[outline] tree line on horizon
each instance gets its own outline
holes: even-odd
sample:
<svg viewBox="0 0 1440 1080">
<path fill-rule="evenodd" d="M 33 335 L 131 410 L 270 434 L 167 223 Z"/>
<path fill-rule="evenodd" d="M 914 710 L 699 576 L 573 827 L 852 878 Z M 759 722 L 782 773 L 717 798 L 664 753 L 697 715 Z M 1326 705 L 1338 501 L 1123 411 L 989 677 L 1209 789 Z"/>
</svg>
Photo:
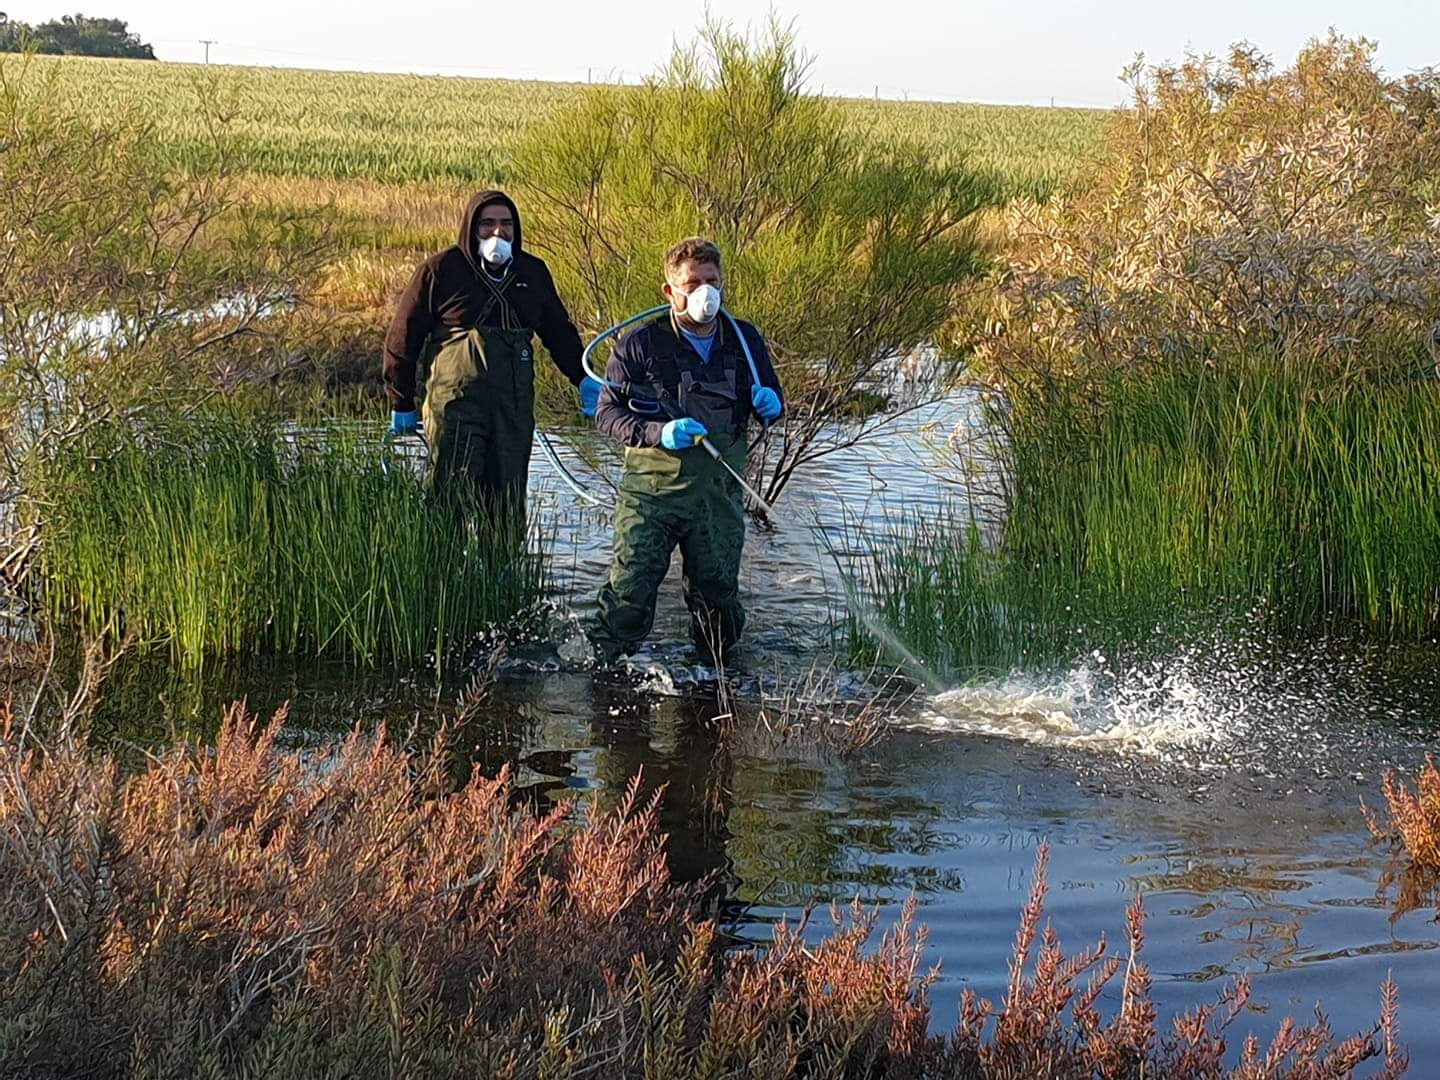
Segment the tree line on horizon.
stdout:
<svg viewBox="0 0 1440 1080">
<path fill-rule="evenodd" d="M 0 52 L 19 52 L 29 50 L 48 55 L 79 55 L 100 57 L 156 60 L 153 47 L 129 30 L 127 22 L 121 19 L 89 17 L 82 14 L 68 15 L 32 26 L 22 21 L 10 19 L 4 12 L 0 12 Z"/>
</svg>

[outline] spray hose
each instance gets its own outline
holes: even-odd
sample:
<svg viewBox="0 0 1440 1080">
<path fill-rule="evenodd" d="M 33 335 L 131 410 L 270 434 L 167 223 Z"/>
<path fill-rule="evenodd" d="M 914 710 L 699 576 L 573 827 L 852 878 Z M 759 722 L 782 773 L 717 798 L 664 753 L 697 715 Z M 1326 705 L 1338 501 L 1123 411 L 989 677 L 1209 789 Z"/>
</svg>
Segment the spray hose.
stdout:
<svg viewBox="0 0 1440 1080">
<path fill-rule="evenodd" d="M 671 310 L 669 304 L 656 306 L 636 314 L 597 335 L 583 351 L 581 360 L 582 368 L 586 375 L 607 387 L 629 397 L 632 387 L 616 383 L 595 372 L 591 362 L 592 351 L 603 342 L 635 324 Z M 741 488 L 771 520 L 775 520 L 774 509 L 742 476 L 725 461 L 722 454 L 707 437 L 702 436 L 695 441 L 738 482 Z M 752 378 L 752 386 L 758 387 L 762 385 L 750 345 L 737 321 L 729 311 L 722 308 L 721 313 L 729 323 L 739 341 Z M 768 435 L 769 424 L 762 416 L 762 433 L 759 442 Z M 671 408 L 675 419 L 679 419 L 678 408 Z"/>
<path fill-rule="evenodd" d="M 591 364 L 591 353 L 597 346 L 633 325 L 670 310 L 669 304 L 654 307 L 638 313 L 600 333 L 584 349 L 581 359 L 582 371 L 604 386 L 629 397 L 631 388 L 611 381 L 597 374 Z M 603 501 L 592 494 L 573 476 L 557 454 L 548 436 L 537 428 L 535 434 L 544 455 L 562 480 L 579 499 L 590 505 L 601 505 Z M 707 438 L 702 436 L 695 441 L 735 479 L 742 489 L 771 520 L 775 519 L 774 509 L 744 478 L 725 461 L 719 449 Z M 749 343 L 732 314 L 722 309 L 722 313 L 733 329 L 740 343 L 755 386 L 762 385 Z M 768 423 L 762 419 L 762 441 L 768 433 Z M 670 410 L 678 416 L 678 408 L 672 404 Z M 382 466 L 387 468 L 382 456 Z"/>
</svg>

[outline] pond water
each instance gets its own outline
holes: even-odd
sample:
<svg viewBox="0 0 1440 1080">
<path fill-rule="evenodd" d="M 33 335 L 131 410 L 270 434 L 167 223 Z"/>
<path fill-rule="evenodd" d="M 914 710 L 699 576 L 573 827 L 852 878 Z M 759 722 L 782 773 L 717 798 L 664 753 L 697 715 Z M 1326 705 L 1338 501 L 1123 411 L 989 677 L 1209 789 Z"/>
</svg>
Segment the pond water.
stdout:
<svg viewBox="0 0 1440 1080">
<path fill-rule="evenodd" d="M 1123 946 L 1125 903 L 1143 893 L 1148 914 L 1146 954 L 1163 1016 L 1213 1000 L 1231 976 L 1253 975 L 1255 1004 L 1236 1029 L 1270 1034 L 1285 1014 L 1307 1020 L 1318 1000 L 1340 1034 L 1368 1028 L 1378 1013 L 1380 983 L 1392 972 L 1401 990 L 1402 1031 L 1420 1076 L 1440 1057 L 1440 1033 L 1423 1022 L 1440 1001 L 1440 932 L 1431 907 L 1397 917 L 1383 881 L 1391 855 L 1369 843 L 1360 804 L 1380 805 L 1379 780 L 1387 765 L 1410 771 L 1440 742 L 1440 684 L 1433 650 L 1369 650 L 1323 642 L 1303 647 L 1221 632 L 1140 667 L 1119 671 L 1101 657 L 1065 670 L 1017 672 L 981 685 L 918 697 L 895 709 L 883 739 L 847 755 L 746 733 L 724 743 L 711 719 L 724 708 L 689 643 L 677 572 L 662 589 L 654 640 L 622 674 L 572 670 L 555 651 L 589 612 L 608 563 L 609 512 L 581 507 L 537 453 L 531 495 L 554 542 L 555 639 L 509 646 L 489 719 L 468 744 L 476 768 L 515 764 L 517 781 L 537 798 L 615 799 L 638 770 L 647 786 L 665 785 L 662 806 L 674 871 L 685 879 L 715 874 L 724 911 L 741 935 L 763 940 L 771 923 L 813 901 L 861 899 L 890 919 L 913 892 L 941 975 L 934 993 L 936 1027 L 949 1027 L 965 987 L 995 999 L 1002 991 L 1015 930 L 1040 842 L 1050 843 L 1049 914 L 1068 949 L 1090 946 L 1101 933 Z M 946 430 L 969 406 L 963 400 L 912 415 L 884 437 L 817 461 L 781 500 L 778 528 L 752 532 L 741 582 L 752 620 L 730 675 L 742 712 L 752 713 L 798 680 L 807 681 L 811 714 L 866 694 L 864 674 L 830 668 L 833 617 L 840 594 L 827 550 L 850 551 L 847 521 L 864 520 L 869 531 L 896 515 L 937 509 L 964 493 L 935 472 L 921 430 Z M 154 680 L 120 681 L 106 706 L 117 715 L 155 717 L 154 739 L 217 716 L 221 703 L 243 696 L 259 711 L 290 701 L 297 739 L 319 738 L 357 722 L 404 723 L 435 712 L 436 689 L 426 678 L 271 665 L 164 690 L 157 710 Z M 594 473 L 563 450 L 582 479 Z"/>
</svg>

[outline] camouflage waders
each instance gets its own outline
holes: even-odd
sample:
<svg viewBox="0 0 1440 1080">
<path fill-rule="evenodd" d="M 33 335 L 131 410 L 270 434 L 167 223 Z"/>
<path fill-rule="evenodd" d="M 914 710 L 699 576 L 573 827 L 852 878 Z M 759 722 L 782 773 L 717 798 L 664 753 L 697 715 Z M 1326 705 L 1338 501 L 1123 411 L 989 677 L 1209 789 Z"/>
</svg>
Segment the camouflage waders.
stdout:
<svg viewBox="0 0 1440 1080">
<path fill-rule="evenodd" d="M 677 545 L 682 556 L 684 596 L 691 615 L 691 632 L 697 644 L 718 652 L 737 641 L 746 619 L 738 594 L 738 574 L 745 537 L 743 495 L 735 481 L 700 445 L 679 451 L 627 447 L 614 522 L 613 558 L 609 578 L 599 593 L 598 639 L 601 647 L 613 653 L 632 651 L 652 630 L 657 592 Z M 677 358 L 679 395 L 669 411 L 698 420 L 710 431 L 709 440 L 739 474 L 745 469 L 745 422 L 750 405 L 738 400 L 735 366 L 704 365 L 691 353 Z"/>
<path fill-rule="evenodd" d="M 503 505 L 524 519 L 526 487 L 534 427 L 534 355 L 530 330 L 515 327 L 509 306 L 497 288 L 496 297 L 505 327 L 479 326 L 432 342 L 420 364 L 424 381 L 423 419 L 429 452 L 425 483 L 435 497 L 464 499 L 471 493 L 498 507 Z"/>
</svg>

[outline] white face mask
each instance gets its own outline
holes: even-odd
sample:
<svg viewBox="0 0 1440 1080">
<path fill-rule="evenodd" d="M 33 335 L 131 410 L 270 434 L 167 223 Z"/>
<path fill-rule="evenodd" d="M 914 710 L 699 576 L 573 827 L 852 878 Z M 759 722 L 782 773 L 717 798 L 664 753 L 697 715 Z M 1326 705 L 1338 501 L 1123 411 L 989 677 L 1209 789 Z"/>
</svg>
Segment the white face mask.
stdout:
<svg viewBox="0 0 1440 1080">
<path fill-rule="evenodd" d="M 710 323 L 718 314 L 721 307 L 721 289 L 707 283 L 699 286 L 688 294 L 681 293 L 686 296 L 686 315 L 695 322 L 701 324 Z"/>
<path fill-rule="evenodd" d="M 479 244 L 479 251 L 483 259 L 491 265 L 500 266 L 508 264 L 512 257 L 512 244 L 498 234 L 493 234 L 482 239 Z"/>
</svg>

